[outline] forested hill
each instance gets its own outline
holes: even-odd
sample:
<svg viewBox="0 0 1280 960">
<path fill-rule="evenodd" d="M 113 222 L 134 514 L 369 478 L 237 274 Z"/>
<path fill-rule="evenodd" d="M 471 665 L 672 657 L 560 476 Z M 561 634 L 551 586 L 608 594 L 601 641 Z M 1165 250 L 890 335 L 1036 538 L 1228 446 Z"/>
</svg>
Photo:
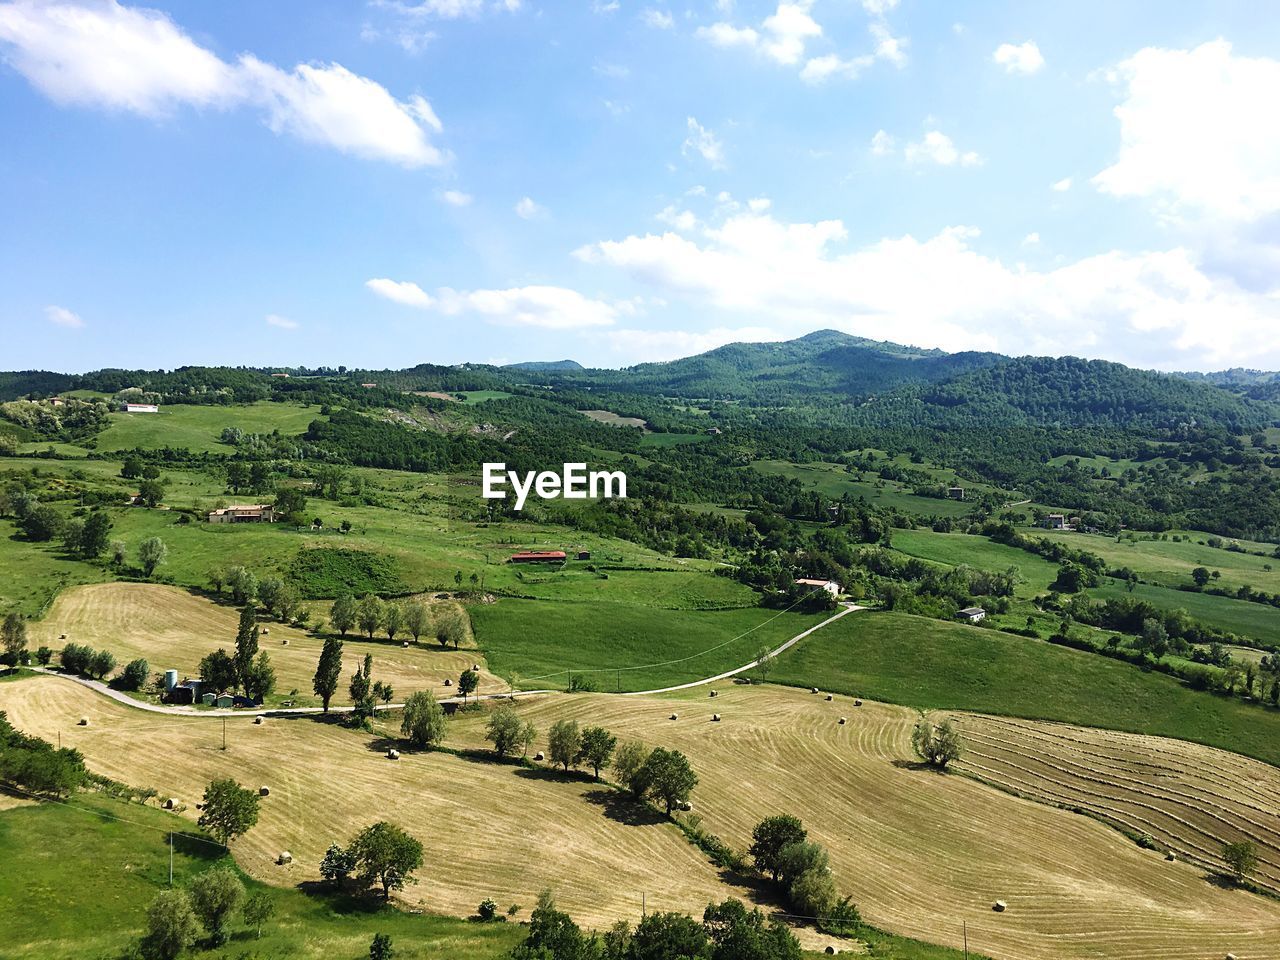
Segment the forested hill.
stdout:
<svg viewBox="0 0 1280 960">
<path fill-rule="evenodd" d="M 582 365 L 570 359 L 555 361 L 529 361 L 505 365 L 503 369 L 533 371 L 581 371 L 585 369 Z"/>
</svg>

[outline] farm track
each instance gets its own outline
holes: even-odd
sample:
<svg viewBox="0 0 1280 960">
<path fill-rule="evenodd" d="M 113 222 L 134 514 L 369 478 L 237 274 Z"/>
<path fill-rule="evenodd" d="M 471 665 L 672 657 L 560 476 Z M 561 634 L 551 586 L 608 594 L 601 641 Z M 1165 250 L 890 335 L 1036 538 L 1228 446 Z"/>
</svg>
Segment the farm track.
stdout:
<svg viewBox="0 0 1280 960">
<path fill-rule="evenodd" d="M 1161 851 L 1170 850 L 1208 872 L 1221 870 L 1220 852 L 1223 843 L 1246 839 L 1256 843 L 1260 857 L 1255 883 L 1280 897 L 1280 771 L 1261 762 L 1175 740 L 1040 722 L 963 714 L 957 715 L 967 749 L 957 768 L 1002 789 L 1040 801 L 1086 812 L 1131 834 L 1150 837 Z"/>
</svg>

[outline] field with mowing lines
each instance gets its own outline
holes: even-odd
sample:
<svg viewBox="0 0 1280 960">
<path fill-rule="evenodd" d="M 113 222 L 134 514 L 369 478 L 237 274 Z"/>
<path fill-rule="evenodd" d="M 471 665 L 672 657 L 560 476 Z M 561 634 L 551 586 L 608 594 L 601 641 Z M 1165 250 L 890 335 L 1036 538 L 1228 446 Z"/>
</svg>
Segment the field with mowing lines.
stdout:
<svg viewBox="0 0 1280 960">
<path fill-rule="evenodd" d="M 176 668 L 181 676 L 197 677 L 200 658 L 221 646 L 234 653 L 239 611 L 172 587 L 151 584 L 115 583 L 78 587 L 64 592 L 54 603 L 45 619 L 30 625 L 32 649 L 45 644 L 58 651 L 68 641 L 112 651 L 119 666 L 137 657 L 146 658 L 153 674 Z M 374 679 L 392 683 L 398 703 L 414 690 L 429 689 L 441 696 L 454 692 L 442 686 L 444 678 L 454 678 L 477 661 L 476 650 L 443 650 L 434 640 L 404 648 L 399 640 L 389 644 L 383 635 L 373 642 L 349 633 L 345 641 L 343 678 L 332 704 L 348 705 L 347 679 L 367 652 L 374 656 Z M 312 681 L 324 639 L 284 624 L 262 623 L 270 632 L 260 637 L 260 649 L 268 652 L 277 675 L 276 691 L 268 700 L 268 707 L 292 698 L 297 706 L 317 706 L 321 701 L 312 694 Z M 484 669 L 479 690 L 484 693 L 506 691 L 507 684 Z"/>
<path fill-rule="evenodd" d="M 994 542 L 985 537 L 965 534 L 943 534 L 924 529 L 892 531 L 892 548 L 908 555 L 953 566 L 963 565 L 991 571 L 1002 571 L 1015 566 L 1024 582 L 1018 585 L 1017 596 L 1028 597 L 1045 592 L 1057 576 L 1058 566 L 1029 552 Z"/>
<path fill-rule="evenodd" d="M 221 431 L 227 427 L 238 427 L 246 433 L 270 433 L 278 429 L 283 436 L 304 433 L 311 422 L 320 418 L 319 407 L 265 402 L 230 406 L 194 405 L 162 405 L 159 412 L 154 414 L 112 413 L 108 427 L 97 437 L 96 450 L 105 451 L 163 448 L 186 448 L 194 452 L 228 452 L 233 449 L 220 441 Z"/>
<path fill-rule="evenodd" d="M 1280 896 L 1280 769 L 1236 755 L 1178 741 L 1085 728 L 985 716 L 956 716 L 967 749 L 957 768 L 988 783 L 1037 801 L 1085 811 L 1133 836 L 1149 836 L 1163 853 L 1167 850 L 1207 871 L 1223 870 L 1220 855 L 1223 843 L 1250 839 L 1259 847 L 1258 885 Z"/>
</svg>

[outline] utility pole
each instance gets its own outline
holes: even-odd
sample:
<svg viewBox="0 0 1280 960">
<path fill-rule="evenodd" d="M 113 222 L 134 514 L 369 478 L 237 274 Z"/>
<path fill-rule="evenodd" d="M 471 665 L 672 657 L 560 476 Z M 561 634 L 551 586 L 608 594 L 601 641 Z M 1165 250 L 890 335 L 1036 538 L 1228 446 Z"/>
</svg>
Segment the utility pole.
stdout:
<svg viewBox="0 0 1280 960">
<path fill-rule="evenodd" d="M 642 890 L 642 920 L 647 916 L 646 895 Z"/>
<path fill-rule="evenodd" d="M 227 749 L 226 744 L 226 719 L 224 716 L 222 719 L 222 750 L 224 751 Z"/>
<path fill-rule="evenodd" d="M 173 886 L 174 849 L 173 833 L 171 831 L 169 835 L 170 858 L 169 859 L 169 887 Z"/>
<path fill-rule="evenodd" d="M 967 921 L 962 921 L 962 926 L 964 941 L 964 956 L 965 960 L 968 960 L 967 937 Z"/>
</svg>

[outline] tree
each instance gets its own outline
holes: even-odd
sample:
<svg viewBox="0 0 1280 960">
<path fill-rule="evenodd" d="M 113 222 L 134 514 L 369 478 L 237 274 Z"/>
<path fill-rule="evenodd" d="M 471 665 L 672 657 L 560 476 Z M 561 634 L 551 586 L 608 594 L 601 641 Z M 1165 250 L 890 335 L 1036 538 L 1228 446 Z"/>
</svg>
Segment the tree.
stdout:
<svg viewBox="0 0 1280 960">
<path fill-rule="evenodd" d="M 444 738 L 446 722 L 443 709 L 430 691 L 416 691 L 408 698 L 404 706 L 401 733 L 414 746 L 421 749 L 428 749 L 440 743 Z"/>
<path fill-rule="evenodd" d="M 646 760 L 640 773 L 647 789 L 664 805 L 668 816 L 679 805 L 687 802 L 691 792 L 699 781 L 685 754 L 659 747 L 654 749 Z"/>
<path fill-rule="evenodd" d="M 197 875 L 189 885 L 191 906 L 208 933 L 214 945 L 222 945 L 227 939 L 226 927 L 231 917 L 243 904 L 245 896 L 244 884 L 229 866 L 215 867 Z"/>
<path fill-rule="evenodd" d="M 510 705 L 501 705 L 491 714 L 487 722 L 485 738 L 493 743 L 495 752 L 501 757 L 505 757 L 512 753 L 520 742 L 522 733 L 522 723 L 516 711 Z"/>
<path fill-rule="evenodd" d="M 395 953 L 393 945 L 390 936 L 384 933 L 377 933 L 370 944 L 369 955 L 370 960 L 393 960 Z"/>
<path fill-rule="evenodd" d="M 521 722 L 517 736 L 517 741 L 523 750 L 523 755 L 527 757 L 528 751 L 530 747 L 537 738 L 537 731 L 532 721 L 526 719 Z"/>
<path fill-rule="evenodd" d="M 793 908 L 802 915 L 819 918 L 826 918 L 838 898 L 833 878 L 828 868 L 807 870 L 799 875 L 789 886 L 789 895 Z"/>
<path fill-rule="evenodd" d="M 203 800 L 204 807 L 198 822 L 199 826 L 208 830 L 226 847 L 232 839 L 244 834 L 257 823 L 259 814 L 259 796 L 251 790 L 240 786 L 234 779 L 227 778 L 212 781 L 204 793 Z"/>
<path fill-rule="evenodd" d="M 353 706 L 352 716 L 359 720 L 364 720 L 372 717 L 375 711 L 371 673 L 373 659 L 371 654 L 366 654 L 363 661 L 363 665 L 358 665 L 349 684 L 349 693 Z"/>
<path fill-rule="evenodd" d="M 63 526 L 62 516 L 53 507 L 36 504 L 27 511 L 20 519 L 19 524 L 26 538 L 33 542 L 48 542 L 58 536 Z"/>
<path fill-rule="evenodd" d="M 335 600 L 330 611 L 330 623 L 343 636 L 357 624 L 357 604 L 355 598 L 348 594 L 344 594 Z"/>
<path fill-rule="evenodd" d="M 753 830 L 752 843 L 748 851 L 754 860 L 756 867 L 762 872 L 770 874 L 773 881 L 778 882 L 780 874 L 780 855 L 782 850 L 791 844 L 806 840 L 807 833 L 801 821 L 794 816 L 782 814 L 768 817 L 759 822 Z"/>
<path fill-rule="evenodd" d="M 165 489 L 165 485 L 161 480 L 154 478 L 142 479 L 139 485 L 139 499 L 149 508 L 156 508 L 163 500 Z"/>
<path fill-rule="evenodd" d="M 1240 885 L 1255 872 L 1258 862 L 1257 847 L 1254 842 L 1246 840 L 1223 844 L 1222 859 L 1227 866 L 1235 882 Z"/>
<path fill-rule="evenodd" d="M 90 658 L 87 671 L 91 677 L 102 680 L 116 667 L 116 660 L 113 654 L 106 650 L 94 651 Z"/>
<path fill-rule="evenodd" d="M 260 940 L 263 925 L 273 917 L 276 911 L 275 900 L 266 892 L 261 892 L 248 897 L 242 910 L 242 914 L 245 924 L 256 929 L 256 938 Z"/>
<path fill-rule="evenodd" d="M 300 603 L 300 597 L 297 589 L 293 584 L 286 581 L 280 591 L 276 599 L 276 614 L 280 621 L 287 623 L 292 620 L 298 615 Z"/>
<path fill-rule="evenodd" d="M 462 672 L 459 678 L 457 687 L 459 692 L 464 696 L 464 705 L 468 695 L 477 689 L 479 682 L 479 674 L 473 669 L 467 669 Z"/>
<path fill-rule="evenodd" d="M 227 576 L 225 569 L 217 567 L 210 569 L 207 575 L 207 578 L 214 592 L 220 596 L 226 583 Z"/>
<path fill-rule="evenodd" d="M 256 703 L 263 703 L 275 689 L 277 678 L 268 653 L 260 651 L 243 679 L 246 697 Z"/>
<path fill-rule="evenodd" d="M 388 639 L 394 641 L 396 635 L 404 630 L 404 610 L 398 603 L 388 603 L 385 608 L 383 620 L 383 627 L 387 633 Z"/>
<path fill-rule="evenodd" d="M 284 580 L 274 577 L 262 579 L 258 587 L 257 598 L 262 604 L 268 615 L 272 616 L 276 615 L 278 599 L 285 588 Z"/>
<path fill-rule="evenodd" d="M 761 647 L 757 654 L 756 667 L 761 682 L 767 682 L 767 678 L 773 667 L 774 663 L 774 658 L 770 649 L 767 647 Z"/>
<path fill-rule="evenodd" d="M 242 606 L 255 598 L 258 590 L 258 578 L 243 566 L 234 566 L 226 572 L 226 581 L 234 603 Z"/>
<path fill-rule="evenodd" d="M 413 637 L 416 644 L 422 636 L 430 634 L 433 628 L 433 621 L 430 609 L 423 603 L 414 601 L 406 604 L 404 608 L 404 627 Z"/>
<path fill-rule="evenodd" d="M 1169 638 L 1168 633 L 1164 625 L 1160 620 L 1153 617 L 1143 619 L 1142 632 L 1137 645 L 1142 651 L 1150 654 L 1157 659 L 1161 658 L 1167 651 Z"/>
<path fill-rule="evenodd" d="M 330 636 L 325 639 L 313 682 L 313 692 L 322 699 L 323 711 L 328 713 L 331 700 L 336 691 L 341 677 L 343 640 Z"/>
<path fill-rule="evenodd" d="M 442 647 L 447 646 L 451 643 L 455 649 L 459 648 L 462 641 L 466 638 L 467 628 L 465 615 L 456 606 L 446 606 L 438 612 L 436 619 L 436 633 L 438 641 Z"/>
<path fill-rule="evenodd" d="M 384 616 L 383 602 L 376 596 L 372 594 L 367 594 L 358 602 L 356 617 L 360 629 L 371 639 L 382 624 Z"/>
<path fill-rule="evenodd" d="M 142 461 L 137 455 L 130 455 L 125 457 L 120 472 L 121 477 L 128 479 L 136 479 L 140 477 L 144 466 Z"/>
<path fill-rule="evenodd" d="M 594 960 L 600 955 L 595 939 L 585 935 L 567 914 L 557 910 L 549 892 L 544 891 L 539 897 L 528 926 L 528 935 L 525 941 L 514 948 L 510 955 L 513 960 Z"/>
<path fill-rule="evenodd" d="M 281 487 L 277 493 L 274 505 L 276 511 L 285 517 L 287 522 L 296 526 L 303 525 L 306 521 L 305 516 L 307 499 L 305 494 L 301 489 L 294 487 Z"/>
<path fill-rule="evenodd" d="M 142 941 L 141 948 L 142 955 L 149 960 L 173 960 L 185 949 L 194 943 L 200 931 L 200 925 L 186 891 L 177 889 L 161 891 L 151 902 L 147 909 L 146 922 L 147 932 Z"/>
<path fill-rule="evenodd" d="M 767 919 L 759 909 L 748 910 L 739 900 L 729 898 L 719 905 L 709 904 L 703 914 L 703 926 L 712 944 L 711 960 L 800 960 L 802 953 L 798 942 L 783 922 Z"/>
<path fill-rule="evenodd" d="M 6 656 L 15 661 L 26 648 L 28 643 L 26 620 L 18 613 L 12 610 L 5 617 L 0 627 L 0 643 Z"/>
<path fill-rule="evenodd" d="M 100 510 L 94 510 L 85 520 L 82 529 L 78 549 L 79 554 L 86 559 L 94 559 L 100 556 L 107 548 L 109 544 L 109 537 L 112 526 L 111 522 L 106 513 Z"/>
<path fill-rule="evenodd" d="M 168 554 L 168 547 L 161 538 L 153 536 L 143 540 L 139 546 L 138 557 L 145 577 L 151 578 L 157 567 L 165 562 Z"/>
<path fill-rule="evenodd" d="M 227 466 L 227 486 L 231 492 L 238 493 L 249 486 L 249 470 L 247 465 L 240 461 L 231 461 Z"/>
<path fill-rule="evenodd" d="M 561 719 L 553 724 L 548 735 L 548 750 L 551 761 L 563 765 L 566 774 L 571 765 L 576 763 L 581 746 L 581 734 L 577 721 Z"/>
<path fill-rule="evenodd" d="M 1210 582 L 1211 574 L 1207 568 L 1201 566 L 1193 569 L 1192 574 L 1192 579 L 1196 585 L 1203 588 Z"/>
<path fill-rule="evenodd" d="M 625 785 L 637 799 L 644 795 L 646 787 L 640 775 L 649 753 L 641 742 L 632 740 L 623 743 L 617 750 L 613 762 L 614 773 L 619 783 Z"/>
<path fill-rule="evenodd" d="M 628 952 L 628 960 L 669 960 L 673 958 L 689 958 L 695 960 L 706 956 L 709 938 L 703 926 L 688 915 L 672 913 L 653 913 L 645 916 L 637 926 L 632 936 Z"/>
<path fill-rule="evenodd" d="M 258 652 L 260 631 L 257 622 L 256 608 L 251 604 L 245 606 L 240 613 L 234 653 L 237 681 L 244 687 L 246 696 L 248 696 L 248 683 L 254 660 Z"/>
<path fill-rule="evenodd" d="M 423 863 L 423 848 L 421 843 L 397 826 L 385 821 L 380 821 L 362 831 L 351 844 L 349 850 L 354 859 L 356 878 L 367 887 L 376 882 L 382 886 L 384 899 L 389 899 L 392 891 L 402 889 L 407 882 L 415 882 L 411 876 Z"/>
<path fill-rule="evenodd" d="M 123 669 L 117 681 L 119 687 L 124 690 L 135 691 L 140 690 L 148 681 L 150 674 L 148 661 L 140 658 L 129 662 Z"/>
<path fill-rule="evenodd" d="M 574 763 L 585 763 L 592 767 L 595 779 L 599 782 L 601 770 L 609 766 L 618 738 L 601 727 L 587 727 L 582 731 L 579 749 Z"/>
<path fill-rule="evenodd" d="M 216 691 L 220 692 L 233 689 L 237 681 L 237 668 L 234 660 L 224 648 L 220 648 L 205 656 L 200 662 L 198 670 L 203 684 L 207 684 Z"/>
<path fill-rule="evenodd" d="M 829 857 L 827 851 L 819 844 L 805 840 L 788 843 L 777 854 L 778 874 L 781 881 L 789 889 L 803 874 L 814 871 L 823 872 L 829 870 Z"/>
<path fill-rule="evenodd" d="M 944 720 L 935 728 L 927 719 L 923 718 L 916 725 L 912 734 L 912 746 L 918 757 L 930 765 L 944 771 L 947 765 L 962 755 L 960 735 L 949 718 Z"/>
<path fill-rule="evenodd" d="M 340 887 L 348 878 L 355 868 L 354 856 L 352 852 L 335 843 L 330 845 L 322 859 L 319 869 L 322 877 Z"/>
</svg>

